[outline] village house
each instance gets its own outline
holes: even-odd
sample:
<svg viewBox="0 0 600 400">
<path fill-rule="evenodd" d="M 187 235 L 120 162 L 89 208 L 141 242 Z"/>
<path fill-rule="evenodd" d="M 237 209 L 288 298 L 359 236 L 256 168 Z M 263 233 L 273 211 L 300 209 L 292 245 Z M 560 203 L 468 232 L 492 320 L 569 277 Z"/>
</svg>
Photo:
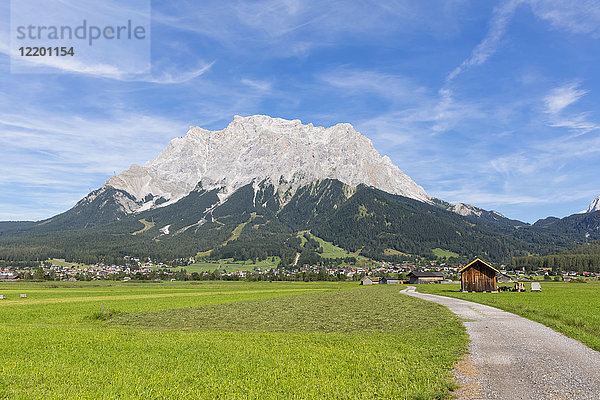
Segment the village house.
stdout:
<svg viewBox="0 0 600 400">
<path fill-rule="evenodd" d="M 409 284 L 421 284 L 440 283 L 444 279 L 444 275 L 442 273 L 438 272 L 424 271 L 426 272 L 414 272 L 414 271 L 409 274 Z"/>
<path fill-rule="evenodd" d="M 380 277 L 374 277 L 366 276 L 361 279 L 361 285 L 368 285 L 379 284 L 380 282 Z"/>
<path fill-rule="evenodd" d="M 10 273 L 6 273 L 8 274 L 0 274 L 0 281 L 15 281 L 19 279 L 18 275 Z"/>
</svg>

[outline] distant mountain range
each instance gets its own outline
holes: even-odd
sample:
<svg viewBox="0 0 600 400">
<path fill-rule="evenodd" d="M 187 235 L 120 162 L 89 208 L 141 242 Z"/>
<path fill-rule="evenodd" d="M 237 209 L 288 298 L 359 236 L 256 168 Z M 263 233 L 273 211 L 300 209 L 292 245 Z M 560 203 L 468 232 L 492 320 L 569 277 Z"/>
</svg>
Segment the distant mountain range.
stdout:
<svg viewBox="0 0 600 400">
<path fill-rule="evenodd" d="M 562 219 L 547 218 L 532 225 L 466 204 L 452 204 L 430 196 L 387 158 L 380 155 L 369 140 L 347 123 L 325 128 L 264 116 L 236 117 L 225 130 L 213 132 L 191 127 L 186 136 L 174 139 L 158 157 L 142 166 L 132 165 L 130 169 L 109 179 L 102 188 L 95 190 L 66 212 L 40 222 L 0 222 L 0 258 L 60 256 L 83 259 L 133 255 L 161 257 L 184 257 L 200 253 L 207 257 L 244 259 L 277 256 L 287 263 L 305 249 L 299 232 L 308 231 L 353 253 L 379 259 L 399 260 L 416 255 L 431 258 L 441 251 L 463 258 L 481 256 L 494 261 L 506 261 L 512 257 L 561 251 L 600 238 L 600 197 L 595 200 L 585 214 L 576 214 Z"/>
</svg>

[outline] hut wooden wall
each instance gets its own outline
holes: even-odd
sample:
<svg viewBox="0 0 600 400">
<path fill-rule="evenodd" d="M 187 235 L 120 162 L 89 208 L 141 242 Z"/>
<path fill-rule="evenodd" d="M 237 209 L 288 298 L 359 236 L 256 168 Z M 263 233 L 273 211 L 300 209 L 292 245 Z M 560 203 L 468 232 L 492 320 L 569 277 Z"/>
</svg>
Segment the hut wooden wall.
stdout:
<svg viewBox="0 0 600 400">
<path fill-rule="evenodd" d="M 463 271 L 461 276 L 462 290 L 467 291 L 483 292 L 484 291 L 497 291 L 496 272 L 482 263 L 476 263 L 464 271 Z"/>
</svg>

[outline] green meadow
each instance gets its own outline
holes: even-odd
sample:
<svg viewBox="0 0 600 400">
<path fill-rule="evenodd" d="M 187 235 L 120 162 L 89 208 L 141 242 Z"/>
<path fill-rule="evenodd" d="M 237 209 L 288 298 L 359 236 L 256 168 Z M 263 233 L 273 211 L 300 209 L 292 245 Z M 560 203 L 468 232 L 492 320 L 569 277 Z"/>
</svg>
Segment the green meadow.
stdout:
<svg viewBox="0 0 600 400">
<path fill-rule="evenodd" d="M 163 399 L 167 398 L 230 399 L 410 399 L 451 398 L 454 385 L 451 374 L 453 364 L 465 353 L 468 338 L 458 318 L 441 306 L 400 294 L 398 286 L 359 287 L 356 283 L 248 282 L 207 282 L 123 283 L 119 282 L 27 283 L 0 283 L 0 293 L 8 298 L 0 301 L 0 399 Z"/>
<path fill-rule="evenodd" d="M 306 238 L 302 235 L 306 234 L 310 235 L 311 238 L 317 241 L 322 248 L 323 252 L 319 254 L 324 258 L 336 258 L 357 257 L 357 255 L 350 253 L 343 249 L 337 246 L 330 242 L 324 240 L 314 235 L 308 231 L 303 231 L 298 233 L 298 235 L 301 239 L 303 245 L 306 241 Z"/>
<path fill-rule="evenodd" d="M 419 292 L 436 294 L 468 300 L 496 307 L 541 323 L 572 338 L 579 341 L 600 352 L 600 282 L 575 283 L 565 282 L 548 282 L 541 282 L 542 292 L 529 292 L 530 284 L 526 284 L 527 292 L 523 293 L 512 292 L 490 293 L 460 293 L 460 285 L 416 285 Z"/>
<path fill-rule="evenodd" d="M 459 257 L 459 254 L 456 253 L 451 251 L 439 248 L 435 248 L 431 250 L 435 256 L 439 258 L 444 258 Z"/>
</svg>

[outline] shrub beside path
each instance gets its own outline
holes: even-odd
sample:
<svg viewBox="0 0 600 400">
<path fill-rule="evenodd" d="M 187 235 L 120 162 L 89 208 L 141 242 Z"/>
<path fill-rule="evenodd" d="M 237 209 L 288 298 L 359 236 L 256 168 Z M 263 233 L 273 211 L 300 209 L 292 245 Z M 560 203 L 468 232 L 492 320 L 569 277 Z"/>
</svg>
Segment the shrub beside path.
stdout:
<svg viewBox="0 0 600 400">
<path fill-rule="evenodd" d="M 462 318 L 470 338 L 469 353 L 457 366 L 454 372 L 456 380 L 461 387 L 455 394 L 461 399 L 600 399 L 600 353 L 543 325 L 496 308 L 463 300 L 430 294 L 418 293 L 413 285 L 401 291 L 406 294 L 443 305 Z"/>
</svg>

